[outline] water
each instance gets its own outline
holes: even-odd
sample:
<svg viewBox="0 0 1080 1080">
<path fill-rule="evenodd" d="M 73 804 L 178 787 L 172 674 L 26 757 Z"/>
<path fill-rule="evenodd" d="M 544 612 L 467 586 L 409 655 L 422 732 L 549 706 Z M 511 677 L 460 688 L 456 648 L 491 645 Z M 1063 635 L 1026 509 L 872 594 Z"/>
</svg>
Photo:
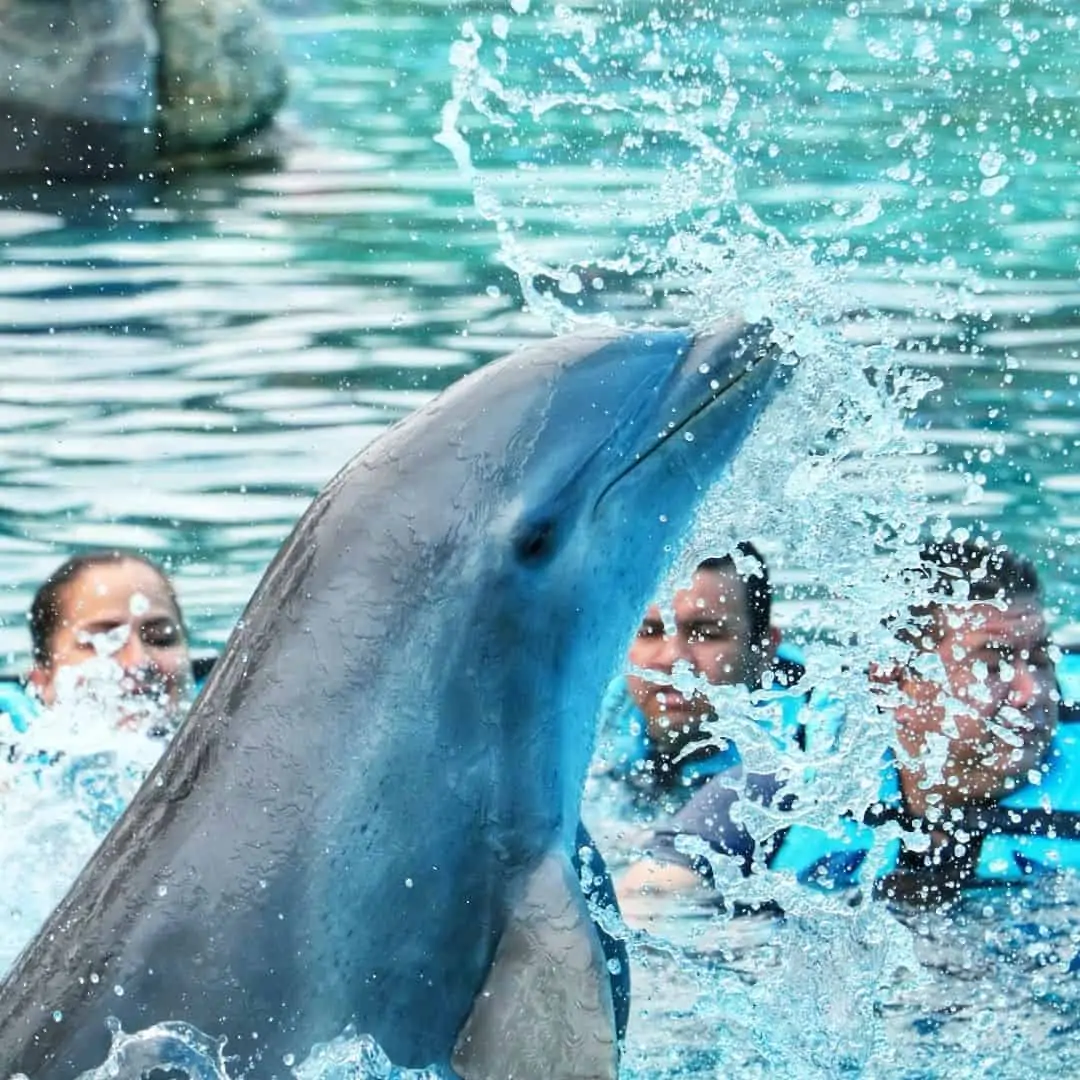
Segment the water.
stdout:
<svg viewBox="0 0 1080 1080">
<path fill-rule="evenodd" d="M 799 541 L 801 523 L 824 510 L 805 494 L 819 484 L 851 567 L 862 551 L 857 518 L 839 519 L 843 505 L 920 498 L 958 524 L 986 522 L 1042 567 L 1058 640 L 1080 640 L 1080 361 L 1076 15 L 1056 3 L 734 3 L 699 5 L 396 4 L 327 1 L 278 5 L 295 76 L 290 119 L 304 137 L 284 170 L 83 192 L 9 191 L 0 208 L 0 546 L 0 655 L 12 669 L 26 665 L 25 613 L 33 588 L 75 545 L 134 544 L 170 562 L 199 647 L 219 648 L 272 553 L 315 491 L 378 431 L 468 371 L 578 313 L 599 313 L 620 323 L 685 317 L 774 283 L 779 266 L 823 322 L 846 310 L 845 336 L 854 349 L 883 340 L 941 384 L 919 400 L 910 428 L 926 441 L 919 457 L 837 458 L 827 472 L 770 494 L 780 620 L 793 630 L 836 625 L 840 603 Z M 1031 942 L 997 944 L 1017 912 L 981 916 L 978 904 L 964 931 L 990 958 L 970 984 L 970 1004 L 935 1014 L 925 974 L 897 979 L 896 968 L 919 970 L 889 915 L 869 906 L 757 931 L 687 913 L 664 930 L 675 939 L 705 925 L 721 944 L 657 959 L 636 946 L 638 1001 L 627 1068 L 632 1076 L 765 1075 L 783 1066 L 800 1075 L 1042 1074 L 1062 1061 L 1074 1017 L 1061 973 L 1041 980 L 989 960 L 1030 950 Z M 1031 901 L 1053 942 L 1076 937 L 1069 897 Z M 473 97 L 454 118 L 443 113 L 456 79 Z M 762 278 L 719 274 L 729 250 Z M 803 1010 L 788 1027 L 776 1026 L 794 986 Z M 468 83 L 470 53 L 501 89 Z M 893 437 L 851 427 L 850 440 Z M 738 527 L 730 518 L 706 523 L 720 534 Z M 459 126 L 468 154 L 444 138 Z M 868 576 L 853 584 L 869 605 Z"/>
</svg>

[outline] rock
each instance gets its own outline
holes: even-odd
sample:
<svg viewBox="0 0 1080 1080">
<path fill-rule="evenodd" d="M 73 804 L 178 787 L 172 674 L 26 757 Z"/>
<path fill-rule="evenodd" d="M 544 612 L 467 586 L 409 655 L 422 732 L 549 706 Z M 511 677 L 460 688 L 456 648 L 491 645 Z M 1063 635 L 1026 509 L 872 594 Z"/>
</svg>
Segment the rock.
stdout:
<svg viewBox="0 0 1080 1080">
<path fill-rule="evenodd" d="M 272 120 L 287 94 L 286 72 L 280 45 L 258 0 L 0 0 L 0 174 L 54 177 L 113 177 L 153 170 L 166 158 L 192 161 L 205 152 L 209 161 L 228 159 L 215 151 L 242 143 Z"/>
<path fill-rule="evenodd" d="M 272 119 L 286 98 L 287 78 L 280 43 L 259 0 L 156 0 L 156 21 L 161 44 L 162 149 L 170 156 L 220 147 L 261 129 Z"/>
<path fill-rule="evenodd" d="M 116 171 L 151 167 L 157 148 L 158 37 L 147 5 L 133 0 L 0 0 L 0 173 L 103 176 Z"/>
</svg>

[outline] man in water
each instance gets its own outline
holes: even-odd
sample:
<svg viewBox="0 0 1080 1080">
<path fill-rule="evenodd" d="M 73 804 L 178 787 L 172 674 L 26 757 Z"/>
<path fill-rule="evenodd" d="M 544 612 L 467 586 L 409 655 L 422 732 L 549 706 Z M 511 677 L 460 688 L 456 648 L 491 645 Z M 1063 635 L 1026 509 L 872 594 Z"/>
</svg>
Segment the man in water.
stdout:
<svg viewBox="0 0 1080 1080">
<path fill-rule="evenodd" d="M 947 541 L 924 546 L 916 572 L 926 581 L 930 602 L 913 610 L 897 637 L 913 651 L 908 661 L 873 670 L 869 678 L 888 695 L 896 736 L 883 761 L 878 801 L 868 808 L 838 807 L 837 829 L 828 831 L 799 824 L 775 832 L 759 845 L 733 812 L 740 795 L 783 814 L 799 810 L 798 796 L 785 791 L 785 781 L 777 775 L 742 775 L 736 770 L 713 778 L 676 817 L 653 831 L 650 857 L 632 866 L 620 882 L 619 895 L 631 908 L 640 893 L 689 893 L 712 881 L 712 860 L 683 854 L 677 847 L 676 836 L 698 837 L 719 857 L 735 858 L 745 876 L 767 870 L 791 873 L 801 883 L 829 890 L 858 886 L 874 843 L 874 828 L 890 821 L 923 838 L 913 845 L 893 843 L 876 871 L 876 891 L 891 898 L 928 903 L 942 903 L 967 885 L 1022 879 L 1035 872 L 1080 864 L 1080 744 L 1073 738 L 1057 738 L 1058 694 L 1037 574 L 1030 563 L 1003 548 L 972 541 Z"/>
<path fill-rule="evenodd" d="M 649 606 L 628 652 L 629 674 L 613 683 L 605 703 L 601 737 L 610 747 L 603 755 L 605 769 L 632 789 L 639 809 L 675 810 L 694 787 L 739 761 L 733 742 L 715 734 L 716 706 L 693 680 L 703 680 L 713 686 L 742 686 L 750 691 L 792 687 L 802 675 L 801 665 L 778 653 L 780 633 L 771 623 L 771 594 L 766 563 L 752 543 L 739 543 L 735 554 L 701 561 L 687 586 L 674 594 L 667 625 L 659 602 Z M 786 727 L 797 711 L 798 698 L 793 695 L 784 719 Z"/>
</svg>

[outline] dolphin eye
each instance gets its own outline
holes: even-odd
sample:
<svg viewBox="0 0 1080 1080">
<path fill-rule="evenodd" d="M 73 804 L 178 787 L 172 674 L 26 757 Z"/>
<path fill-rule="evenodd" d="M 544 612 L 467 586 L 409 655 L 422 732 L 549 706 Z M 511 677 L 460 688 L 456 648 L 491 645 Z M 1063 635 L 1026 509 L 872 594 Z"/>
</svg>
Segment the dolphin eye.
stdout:
<svg viewBox="0 0 1080 1080">
<path fill-rule="evenodd" d="M 550 519 L 544 519 L 531 523 L 523 528 L 515 540 L 515 551 L 519 559 L 523 562 L 535 565 L 546 560 L 554 553 L 556 532 L 554 522 Z"/>
</svg>

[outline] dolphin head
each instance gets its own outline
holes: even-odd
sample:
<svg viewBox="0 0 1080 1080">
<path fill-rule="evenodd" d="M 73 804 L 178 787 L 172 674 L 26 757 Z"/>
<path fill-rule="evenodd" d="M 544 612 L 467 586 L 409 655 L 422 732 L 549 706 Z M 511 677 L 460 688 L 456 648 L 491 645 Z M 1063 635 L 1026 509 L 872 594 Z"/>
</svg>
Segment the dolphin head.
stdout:
<svg viewBox="0 0 1080 1080">
<path fill-rule="evenodd" d="M 416 509 L 412 528 L 440 538 L 458 607 L 468 582 L 473 605 L 438 648 L 450 671 L 484 690 L 474 707 L 479 724 L 492 716 L 490 737 L 516 745 L 523 768 L 543 781 L 534 788 L 536 817 L 558 813 L 562 829 L 573 829 L 603 691 L 624 655 L 627 643 L 661 576 L 673 562 L 700 499 L 728 465 L 776 383 L 779 355 L 769 326 L 739 324 L 696 336 L 679 331 L 597 332 L 542 343 L 478 372 L 442 396 L 423 425 L 440 433 L 442 445 L 423 451 L 425 469 L 444 472 L 441 480 L 424 486 L 428 505 Z M 461 507 L 447 533 L 447 500 Z M 408 443 L 414 455 L 419 444 L 414 432 Z M 518 806 L 515 821 L 530 819 Z"/>
</svg>

